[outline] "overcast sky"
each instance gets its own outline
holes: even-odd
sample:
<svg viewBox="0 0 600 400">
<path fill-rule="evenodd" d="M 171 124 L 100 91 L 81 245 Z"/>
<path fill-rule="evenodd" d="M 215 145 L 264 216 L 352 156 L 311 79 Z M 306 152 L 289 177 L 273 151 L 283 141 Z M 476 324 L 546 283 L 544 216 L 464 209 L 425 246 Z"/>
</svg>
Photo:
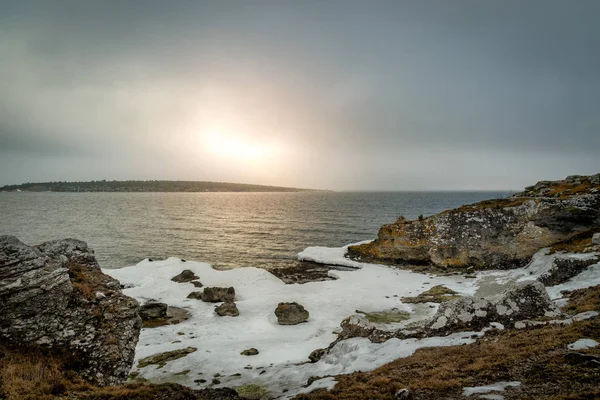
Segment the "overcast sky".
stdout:
<svg viewBox="0 0 600 400">
<path fill-rule="evenodd" d="M 600 1 L 505 0 L 323 1 L 296 0 L 178 1 L 5 1 L 0 2 L 0 185 L 29 181 L 123 179 L 209 180 L 345 190 L 484 189 L 517 189 L 540 180 L 600 172 Z"/>
</svg>

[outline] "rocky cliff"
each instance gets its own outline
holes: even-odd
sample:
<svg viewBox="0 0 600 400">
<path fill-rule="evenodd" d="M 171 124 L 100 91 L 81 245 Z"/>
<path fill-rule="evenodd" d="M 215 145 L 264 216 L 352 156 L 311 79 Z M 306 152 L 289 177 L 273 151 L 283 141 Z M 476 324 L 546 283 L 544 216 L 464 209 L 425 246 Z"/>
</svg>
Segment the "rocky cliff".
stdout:
<svg viewBox="0 0 600 400">
<path fill-rule="evenodd" d="M 90 381 L 100 385 L 117 384 L 123 382 L 127 377 L 133 362 L 135 349 L 142 324 L 139 315 L 137 301 L 122 294 L 118 281 L 102 273 L 91 249 L 84 242 L 70 239 L 49 242 L 36 246 L 27 246 L 12 236 L 0 236 L 0 329 L 0 342 L 13 348 L 41 350 L 61 358 L 68 367 Z"/>
<path fill-rule="evenodd" d="M 401 217 L 394 223 L 382 226 L 375 242 L 349 247 L 349 257 L 370 261 L 409 265 L 421 265 L 437 267 L 444 269 L 507 269 L 524 266 L 539 249 L 576 238 L 582 243 L 592 244 L 592 235 L 600 229 L 600 173 L 592 176 L 571 176 L 561 181 L 542 181 L 508 198 L 484 201 L 415 220 L 407 220 Z"/>
</svg>

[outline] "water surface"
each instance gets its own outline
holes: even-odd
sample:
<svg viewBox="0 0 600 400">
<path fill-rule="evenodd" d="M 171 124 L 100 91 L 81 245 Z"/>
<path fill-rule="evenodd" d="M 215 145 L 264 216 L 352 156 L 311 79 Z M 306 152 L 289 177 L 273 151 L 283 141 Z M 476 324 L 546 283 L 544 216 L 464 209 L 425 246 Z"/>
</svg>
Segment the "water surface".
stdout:
<svg viewBox="0 0 600 400">
<path fill-rule="evenodd" d="M 410 218 L 429 215 L 464 204 L 507 195 L 499 192 L 370 192 L 230 193 L 0 193 L 0 234 L 14 235 L 29 245 L 49 240 L 70 237 L 87 241 L 94 249 L 102 267 L 119 267 L 134 264 L 147 257 L 164 258 L 171 256 L 208 262 L 220 268 L 232 268 L 250 266 L 269 268 L 285 267 L 294 261 L 297 253 L 309 246 L 337 247 L 350 243 L 374 238 L 381 224 L 393 222 L 400 214 Z"/>
</svg>

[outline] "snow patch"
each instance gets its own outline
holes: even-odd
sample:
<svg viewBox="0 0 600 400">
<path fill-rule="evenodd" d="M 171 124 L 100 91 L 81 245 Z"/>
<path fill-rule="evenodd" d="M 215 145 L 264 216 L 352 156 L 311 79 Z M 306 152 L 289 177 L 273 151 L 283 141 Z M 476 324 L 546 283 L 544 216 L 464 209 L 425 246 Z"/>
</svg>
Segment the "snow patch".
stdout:
<svg viewBox="0 0 600 400">
<path fill-rule="evenodd" d="M 566 347 L 570 350 L 584 350 L 588 349 L 593 348 L 599 345 L 599 344 L 596 340 L 586 338 L 582 338 L 573 343 L 570 344 Z"/>
<path fill-rule="evenodd" d="M 512 381 L 510 382 L 498 382 L 490 385 L 474 387 L 467 387 L 463 388 L 463 396 L 470 396 L 474 394 L 483 394 L 491 392 L 502 392 L 508 387 L 517 387 L 521 385 L 521 383 L 517 381 Z"/>
</svg>

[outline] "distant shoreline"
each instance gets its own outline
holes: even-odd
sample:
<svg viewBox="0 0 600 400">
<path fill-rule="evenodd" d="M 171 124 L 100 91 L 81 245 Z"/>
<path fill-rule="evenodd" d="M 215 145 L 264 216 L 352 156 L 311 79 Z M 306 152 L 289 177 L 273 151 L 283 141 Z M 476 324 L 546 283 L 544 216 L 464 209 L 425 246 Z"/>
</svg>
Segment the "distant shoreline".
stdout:
<svg viewBox="0 0 600 400">
<path fill-rule="evenodd" d="M 68 192 L 72 193 L 83 192 L 310 192 L 319 190 L 312 189 L 233 183 L 205 181 L 112 181 L 101 180 L 103 181 L 61 182 L 52 182 L 26 183 L 15 185 L 8 185 L 0 187 L 0 192 Z"/>
</svg>

